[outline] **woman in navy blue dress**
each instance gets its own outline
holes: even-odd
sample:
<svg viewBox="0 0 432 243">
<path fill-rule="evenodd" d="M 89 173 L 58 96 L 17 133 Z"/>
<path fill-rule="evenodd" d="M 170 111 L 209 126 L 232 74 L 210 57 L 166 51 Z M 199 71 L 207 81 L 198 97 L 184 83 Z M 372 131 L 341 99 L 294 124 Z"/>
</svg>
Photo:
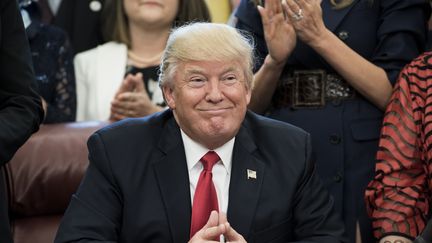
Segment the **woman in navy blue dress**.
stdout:
<svg viewBox="0 0 432 243">
<path fill-rule="evenodd" d="M 256 1 L 242 0 L 236 15 L 238 19 L 237 27 L 251 32 L 256 42 L 258 60 L 254 83 L 254 88 L 250 108 L 258 113 L 267 113 L 270 117 L 296 125 L 311 133 L 317 164 L 317 170 L 334 198 L 336 207 L 344 219 L 350 242 L 374 242 L 370 221 L 367 216 L 363 198 L 365 188 L 374 174 L 375 156 L 384 109 L 392 92 L 392 86 L 403 66 L 424 50 L 426 39 L 426 22 L 430 13 L 430 7 L 426 0 L 322 0 L 284 0 L 282 5 L 280 0 L 266 0 L 264 7 L 256 6 Z"/>
</svg>

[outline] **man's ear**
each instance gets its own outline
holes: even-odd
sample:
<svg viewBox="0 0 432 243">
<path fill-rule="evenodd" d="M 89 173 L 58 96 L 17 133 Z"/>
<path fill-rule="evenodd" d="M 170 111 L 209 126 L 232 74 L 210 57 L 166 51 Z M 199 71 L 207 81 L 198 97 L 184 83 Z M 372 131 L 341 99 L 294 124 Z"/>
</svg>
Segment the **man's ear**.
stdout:
<svg viewBox="0 0 432 243">
<path fill-rule="evenodd" d="M 172 87 L 169 86 L 171 85 L 166 85 L 162 87 L 162 93 L 163 91 L 164 98 L 169 108 L 173 110 L 175 109 L 175 100 L 173 92 L 174 92 Z"/>
</svg>

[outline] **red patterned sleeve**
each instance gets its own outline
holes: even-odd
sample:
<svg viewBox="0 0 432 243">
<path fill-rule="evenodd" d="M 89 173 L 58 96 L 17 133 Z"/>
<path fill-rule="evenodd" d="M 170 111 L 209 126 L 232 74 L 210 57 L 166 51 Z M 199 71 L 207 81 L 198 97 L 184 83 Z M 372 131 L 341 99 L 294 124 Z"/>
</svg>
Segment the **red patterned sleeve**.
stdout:
<svg viewBox="0 0 432 243">
<path fill-rule="evenodd" d="M 396 85 L 385 115 L 376 160 L 376 167 L 375 176 L 368 186 L 365 197 L 369 213 L 373 220 L 374 236 L 379 239 L 387 235 L 401 235 L 413 239 L 422 231 L 427 220 L 426 216 L 429 210 L 430 194 L 430 174 L 429 151 L 432 144 L 432 119 L 432 53 L 425 53 L 403 69 Z"/>
</svg>

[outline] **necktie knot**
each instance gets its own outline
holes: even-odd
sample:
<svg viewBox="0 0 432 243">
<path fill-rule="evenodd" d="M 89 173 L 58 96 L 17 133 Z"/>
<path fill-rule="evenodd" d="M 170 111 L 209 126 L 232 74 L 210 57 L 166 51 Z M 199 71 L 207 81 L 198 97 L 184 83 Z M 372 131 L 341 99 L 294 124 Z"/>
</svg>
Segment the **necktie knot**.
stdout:
<svg viewBox="0 0 432 243">
<path fill-rule="evenodd" d="M 220 158 L 217 154 L 217 153 L 213 151 L 209 151 L 202 157 L 200 161 L 202 162 L 203 166 L 205 171 L 209 171 L 211 172 L 213 167 L 220 159 Z"/>
</svg>

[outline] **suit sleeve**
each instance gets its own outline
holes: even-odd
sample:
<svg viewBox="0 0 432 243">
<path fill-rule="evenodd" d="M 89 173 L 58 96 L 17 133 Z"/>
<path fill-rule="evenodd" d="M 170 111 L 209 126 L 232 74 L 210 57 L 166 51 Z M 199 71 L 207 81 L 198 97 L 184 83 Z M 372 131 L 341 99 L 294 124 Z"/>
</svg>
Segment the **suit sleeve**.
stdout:
<svg viewBox="0 0 432 243">
<path fill-rule="evenodd" d="M 90 137 L 88 144 L 90 164 L 88 168 L 85 176 L 76 194 L 74 194 L 61 222 L 55 241 L 56 243 L 65 242 L 119 242 L 118 233 L 120 229 L 122 210 L 122 196 L 115 182 L 107 152 L 100 135 L 96 133 Z"/>
<path fill-rule="evenodd" d="M 428 158 L 427 147 L 430 142 L 430 124 L 432 118 L 430 112 L 424 112 L 427 110 L 426 97 L 430 97 L 432 90 L 428 87 L 432 84 L 426 77 L 432 74 L 425 68 L 425 63 L 418 62 L 423 59 L 431 60 L 432 56 L 430 53 L 429 57 L 418 59 L 402 71 L 389 104 L 384 118 L 378 152 L 374 179 L 370 183 L 366 191 L 366 201 L 369 213 L 373 220 L 374 236 L 379 239 L 387 235 L 400 235 L 413 239 L 422 231 L 425 226 L 430 203 L 430 190 L 428 186 Z"/>
<path fill-rule="evenodd" d="M 294 231 L 298 242 L 312 242 L 327 243 L 344 242 L 347 240 L 343 238 L 344 231 L 344 227 L 341 219 L 334 207 L 333 199 L 323 186 L 316 172 L 315 165 L 312 158 L 310 137 L 308 134 L 306 141 L 305 151 L 306 155 L 306 160 L 305 167 L 302 178 L 299 183 L 297 191 L 294 200 L 294 216 L 296 223 L 297 221 Z"/>
<path fill-rule="evenodd" d="M 28 138 L 32 133 L 38 130 L 39 125 L 43 118 L 43 112 L 40 98 L 36 93 L 34 87 L 35 83 L 28 42 L 24 30 L 24 26 L 15 0 L 3 0 L 0 6 L 0 74 L 0 166 L 9 161 L 16 151 Z"/>
</svg>

